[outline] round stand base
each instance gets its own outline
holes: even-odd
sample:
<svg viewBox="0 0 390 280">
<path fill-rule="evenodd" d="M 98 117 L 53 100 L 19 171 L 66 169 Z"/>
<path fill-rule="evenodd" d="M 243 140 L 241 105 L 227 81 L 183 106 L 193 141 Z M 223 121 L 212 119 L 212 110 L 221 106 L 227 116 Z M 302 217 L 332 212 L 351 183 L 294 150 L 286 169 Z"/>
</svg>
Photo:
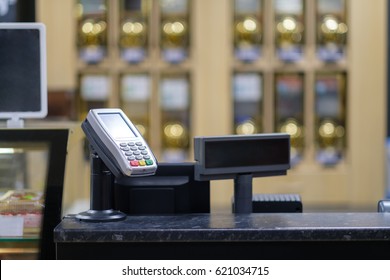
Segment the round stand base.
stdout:
<svg viewBox="0 0 390 280">
<path fill-rule="evenodd" d="M 75 216 L 76 219 L 87 222 L 111 222 L 124 220 L 126 218 L 126 214 L 122 213 L 122 212 L 110 209 L 108 210 L 90 210 L 83 212 L 80 213 Z"/>
</svg>

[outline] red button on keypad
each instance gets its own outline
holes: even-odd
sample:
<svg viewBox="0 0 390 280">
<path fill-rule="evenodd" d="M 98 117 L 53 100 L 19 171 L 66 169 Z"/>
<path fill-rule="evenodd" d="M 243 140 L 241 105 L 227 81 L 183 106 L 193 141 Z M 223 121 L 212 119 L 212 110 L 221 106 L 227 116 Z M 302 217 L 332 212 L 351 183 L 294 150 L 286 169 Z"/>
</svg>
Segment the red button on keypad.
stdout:
<svg viewBox="0 0 390 280">
<path fill-rule="evenodd" d="M 134 161 L 130 161 L 130 165 L 133 166 L 139 166 L 139 162 L 135 160 Z"/>
</svg>

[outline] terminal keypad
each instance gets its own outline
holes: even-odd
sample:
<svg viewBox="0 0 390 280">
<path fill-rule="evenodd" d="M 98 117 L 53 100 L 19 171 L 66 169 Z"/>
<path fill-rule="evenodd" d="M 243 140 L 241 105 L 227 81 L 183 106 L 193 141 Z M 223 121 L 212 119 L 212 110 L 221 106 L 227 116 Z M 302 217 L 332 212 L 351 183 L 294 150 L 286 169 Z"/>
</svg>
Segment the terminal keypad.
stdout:
<svg viewBox="0 0 390 280">
<path fill-rule="evenodd" d="M 153 161 L 152 161 L 146 146 L 144 146 L 142 142 L 138 142 L 119 143 L 119 146 L 121 150 L 122 150 L 130 164 L 130 166 L 135 167 L 140 167 L 153 165 Z"/>
</svg>

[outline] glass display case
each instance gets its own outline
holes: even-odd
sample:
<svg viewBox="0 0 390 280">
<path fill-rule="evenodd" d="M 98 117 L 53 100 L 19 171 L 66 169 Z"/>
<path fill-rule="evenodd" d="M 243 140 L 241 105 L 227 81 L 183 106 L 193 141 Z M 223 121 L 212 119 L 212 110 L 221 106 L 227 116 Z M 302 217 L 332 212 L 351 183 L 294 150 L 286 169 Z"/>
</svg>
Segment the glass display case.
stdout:
<svg viewBox="0 0 390 280">
<path fill-rule="evenodd" d="M 47 143 L 35 143 L 31 145 L 26 144 L 0 142 L 0 216 L 11 218 L 9 217 L 21 218 L 19 221 L 15 220 L 15 229 L 14 234 L 21 236 L 39 235 L 44 205 L 43 191 L 45 187 L 47 174 L 48 148 Z M 18 233 L 18 221 L 20 224 Z"/>
<path fill-rule="evenodd" d="M 0 259 L 15 258 L 28 259 L 32 258 L 55 259 L 53 236 L 53 229 L 61 219 L 61 210 L 68 136 L 69 131 L 65 129 L 0 129 Z"/>
</svg>

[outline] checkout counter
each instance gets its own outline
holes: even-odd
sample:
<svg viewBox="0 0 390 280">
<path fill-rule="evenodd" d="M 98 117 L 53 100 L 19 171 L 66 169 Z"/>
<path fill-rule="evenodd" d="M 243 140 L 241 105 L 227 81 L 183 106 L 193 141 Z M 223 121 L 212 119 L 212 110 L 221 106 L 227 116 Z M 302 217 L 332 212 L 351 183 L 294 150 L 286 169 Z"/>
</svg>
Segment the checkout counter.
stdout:
<svg viewBox="0 0 390 280">
<path fill-rule="evenodd" d="M 148 216 L 128 216 L 125 220 L 107 223 L 88 223 L 77 220 L 74 216 L 66 216 L 54 231 L 54 238 L 56 245 L 57 259 L 203 259 L 265 259 L 285 260 L 290 259 L 388 259 L 390 250 L 390 213 L 253 213 L 249 214 L 192 214 Z"/>
<path fill-rule="evenodd" d="M 124 215 L 111 218 L 112 208 L 119 208 L 121 213 L 124 208 L 115 204 L 103 205 L 102 197 L 98 195 L 93 198 L 93 193 L 103 193 L 95 190 L 102 187 L 91 184 L 91 210 L 79 214 L 65 216 L 61 222 L 54 230 L 54 238 L 57 259 L 207 259 L 365 259 L 388 259 L 390 250 L 390 215 L 384 211 L 376 213 L 254 213 L 252 198 L 252 178 L 256 176 L 266 176 L 283 175 L 289 167 L 289 138 L 285 135 L 244 136 L 195 138 L 195 164 L 189 165 L 186 174 L 168 174 L 182 178 L 176 182 L 177 189 L 184 188 L 196 190 L 196 184 L 207 182 L 214 179 L 231 178 L 235 180 L 234 205 L 232 214 L 209 213 L 209 208 L 195 209 L 190 207 L 178 208 L 174 207 L 164 213 L 161 209 L 167 209 L 166 205 L 152 204 L 157 207 L 154 214 L 127 208 Z M 135 178 L 134 182 L 129 176 L 129 193 L 118 197 L 136 201 L 140 200 L 130 195 L 132 188 L 141 188 L 143 179 Z M 168 184 L 162 187 L 168 192 L 159 194 L 159 198 L 172 198 L 170 204 L 175 206 L 175 189 L 169 189 Z M 154 183 L 145 177 L 145 186 L 153 189 L 153 185 L 170 180 L 156 172 L 157 179 Z M 117 180 L 107 188 L 115 194 L 118 190 L 118 186 L 123 187 L 124 181 Z M 189 206 L 195 192 L 187 191 L 185 196 L 180 196 L 180 201 L 186 201 Z M 226 159 L 226 154 L 236 155 L 235 162 Z M 264 150 L 254 150 L 255 146 L 268 147 Z M 255 155 L 255 159 L 247 160 L 249 155 Z M 162 165 L 163 169 L 169 170 L 169 166 Z M 97 154 L 103 153 L 97 146 Z M 109 214 L 105 217 L 106 210 Z"/>
</svg>

